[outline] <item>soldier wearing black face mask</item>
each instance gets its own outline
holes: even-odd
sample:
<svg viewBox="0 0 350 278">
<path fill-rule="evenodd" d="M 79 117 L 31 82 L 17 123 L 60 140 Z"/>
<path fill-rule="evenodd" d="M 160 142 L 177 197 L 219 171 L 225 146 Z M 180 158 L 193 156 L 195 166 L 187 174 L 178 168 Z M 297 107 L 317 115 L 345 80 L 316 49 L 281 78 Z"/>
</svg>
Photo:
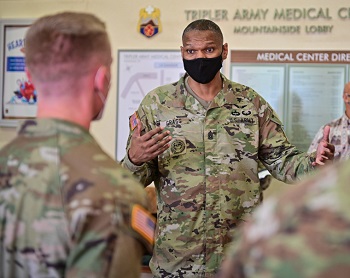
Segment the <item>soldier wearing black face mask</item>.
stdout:
<svg viewBox="0 0 350 278">
<path fill-rule="evenodd" d="M 309 155 L 302 153 L 290 144 L 283 131 L 281 122 L 268 103 L 251 88 L 229 80 L 219 71 L 228 54 L 228 45 L 223 42 L 223 36 L 219 27 L 213 21 L 202 19 L 190 23 L 183 31 L 181 51 L 186 73 L 178 82 L 159 87 L 146 94 L 135 114 L 130 117 L 130 134 L 127 147 L 127 154 L 122 162 L 145 186 L 154 182 L 157 193 L 157 225 L 154 252 L 150 264 L 154 277 L 213 277 L 219 268 L 225 247 L 231 239 L 235 229 L 260 202 L 261 189 L 258 173 L 258 162 L 261 161 L 274 177 L 286 182 L 291 182 L 327 159 L 332 159 L 334 149 L 324 141 L 316 153 Z"/>
<path fill-rule="evenodd" d="M 189 60 L 188 60 L 184 58 L 183 60 L 184 68 L 191 78 L 195 80 L 197 82 L 202 84 L 206 84 L 213 80 L 217 73 L 218 73 L 222 66 L 222 60 L 223 60 L 222 56 L 223 50 L 220 55 L 216 57 L 212 58 L 197 58 Z"/>
</svg>

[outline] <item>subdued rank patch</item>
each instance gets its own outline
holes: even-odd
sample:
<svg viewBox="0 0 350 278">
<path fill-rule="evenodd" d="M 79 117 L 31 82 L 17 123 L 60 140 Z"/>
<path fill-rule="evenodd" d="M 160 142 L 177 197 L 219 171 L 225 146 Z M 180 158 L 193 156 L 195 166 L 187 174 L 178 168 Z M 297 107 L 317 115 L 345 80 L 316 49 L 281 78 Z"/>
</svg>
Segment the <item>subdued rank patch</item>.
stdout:
<svg viewBox="0 0 350 278">
<path fill-rule="evenodd" d="M 129 121 L 130 126 L 131 130 L 134 130 L 136 128 L 137 124 L 137 120 L 139 117 L 137 111 L 135 111 L 133 115 L 130 116 Z"/>
<path fill-rule="evenodd" d="M 139 205 L 134 205 L 132 211 L 131 220 L 131 224 L 132 228 L 142 236 L 146 241 L 152 245 L 154 244 L 155 219 L 149 212 Z"/>
</svg>

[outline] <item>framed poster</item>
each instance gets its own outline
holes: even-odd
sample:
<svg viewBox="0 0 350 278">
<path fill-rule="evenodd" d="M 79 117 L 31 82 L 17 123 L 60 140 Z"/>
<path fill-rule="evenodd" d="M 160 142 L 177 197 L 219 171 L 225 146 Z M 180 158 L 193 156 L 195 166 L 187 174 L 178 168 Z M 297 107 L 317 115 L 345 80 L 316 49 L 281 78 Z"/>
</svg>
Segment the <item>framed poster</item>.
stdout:
<svg viewBox="0 0 350 278">
<path fill-rule="evenodd" d="M 116 159 L 120 161 L 125 155 L 127 140 L 129 132 L 129 118 L 137 109 L 144 96 L 150 91 L 156 87 L 178 81 L 180 77 L 185 73 L 182 59 L 180 49 L 178 50 L 119 50 L 118 55 L 118 83 L 117 102 L 116 153 Z"/>
<path fill-rule="evenodd" d="M 0 51 L 1 55 L 0 70 L 0 88 L 1 92 L 0 103 L 0 125 L 7 126 L 16 126 L 18 119 L 34 118 L 36 114 L 36 108 L 37 96 L 35 88 L 28 80 L 25 73 L 25 59 L 24 55 L 25 39 L 25 34 L 33 20 L 26 20 L 0 20 Z"/>
</svg>

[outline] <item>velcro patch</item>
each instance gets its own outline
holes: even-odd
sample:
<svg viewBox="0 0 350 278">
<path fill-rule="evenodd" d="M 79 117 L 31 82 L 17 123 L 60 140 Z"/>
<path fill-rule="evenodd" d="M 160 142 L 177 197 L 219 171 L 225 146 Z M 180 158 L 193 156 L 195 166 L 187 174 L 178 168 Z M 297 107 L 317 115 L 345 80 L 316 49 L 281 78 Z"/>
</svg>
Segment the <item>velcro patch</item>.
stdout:
<svg viewBox="0 0 350 278">
<path fill-rule="evenodd" d="M 186 139 L 183 137 L 177 137 L 173 138 L 170 144 L 170 151 L 171 155 L 176 156 L 181 155 L 186 153 Z"/>
<path fill-rule="evenodd" d="M 130 126 L 131 130 L 134 130 L 137 126 L 137 120 L 139 117 L 137 111 L 135 111 L 133 115 L 130 116 L 129 121 Z"/>
<path fill-rule="evenodd" d="M 146 210 L 142 207 L 139 205 L 134 205 L 132 210 L 131 219 L 131 224 L 132 228 L 142 236 L 149 244 L 153 245 L 154 243 L 155 218 Z"/>
<path fill-rule="evenodd" d="M 233 122 L 236 123 L 251 124 L 255 124 L 256 122 L 254 118 L 248 117 L 235 117 L 234 119 L 233 117 Z"/>
</svg>

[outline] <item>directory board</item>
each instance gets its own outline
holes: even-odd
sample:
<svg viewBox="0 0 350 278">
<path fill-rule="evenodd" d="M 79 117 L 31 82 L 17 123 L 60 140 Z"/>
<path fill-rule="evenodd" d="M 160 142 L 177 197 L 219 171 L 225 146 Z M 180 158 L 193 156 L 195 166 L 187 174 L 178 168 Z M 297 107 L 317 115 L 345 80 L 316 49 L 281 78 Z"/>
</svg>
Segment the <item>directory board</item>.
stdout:
<svg viewBox="0 0 350 278">
<path fill-rule="evenodd" d="M 116 157 L 119 161 L 125 156 L 127 140 L 129 132 L 129 117 L 137 110 L 140 103 L 147 93 L 159 86 L 178 81 L 180 77 L 184 74 L 183 64 L 180 50 L 119 50 L 118 55 L 118 81 L 117 114 L 117 132 Z"/>
<path fill-rule="evenodd" d="M 243 51 L 239 50 L 231 52 L 231 79 L 235 81 L 251 87 L 267 100 L 279 116 L 284 124 L 286 133 L 290 141 L 303 151 L 307 151 L 312 140 L 321 126 L 337 118 L 341 117 L 345 109 L 342 97 L 344 85 L 350 80 L 349 74 L 350 52 L 346 51 L 305 51 L 253 50 Z"/>
</svg>

